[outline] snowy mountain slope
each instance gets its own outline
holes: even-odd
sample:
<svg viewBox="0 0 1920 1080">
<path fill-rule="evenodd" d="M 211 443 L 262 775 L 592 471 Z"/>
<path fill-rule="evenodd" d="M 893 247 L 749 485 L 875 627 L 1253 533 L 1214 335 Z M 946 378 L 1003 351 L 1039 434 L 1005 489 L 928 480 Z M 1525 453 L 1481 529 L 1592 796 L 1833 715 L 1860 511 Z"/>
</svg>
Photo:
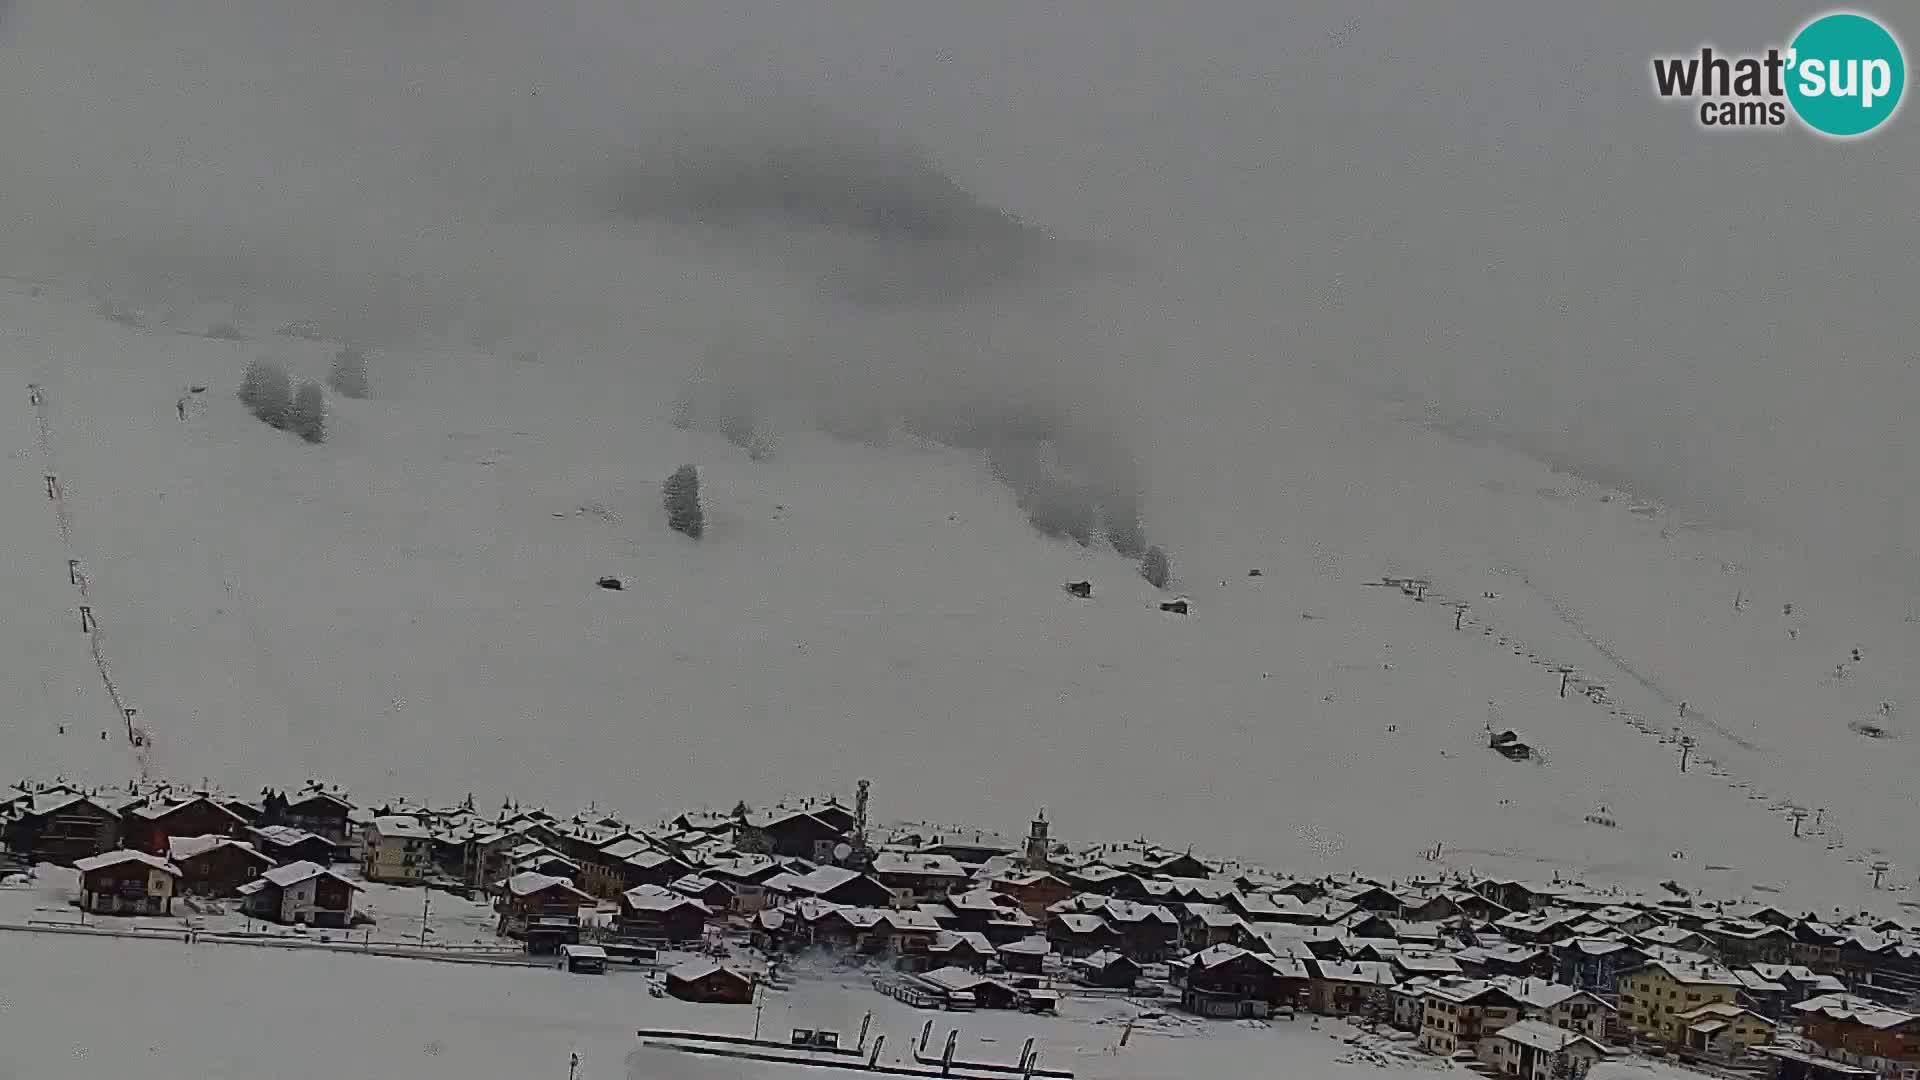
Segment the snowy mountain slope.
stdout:
<svg viewBox="0 0 1920 1080">
<path fill-rule="evenodd" d="M 1303 396 L 1269 419 L 1266 457 L 1237 453 L 1204 424 L 1152 434 L 1215 467 L 1152 480 L 1148 527 L 1170 544 L 1193 615 L 1171 616 L 1122 558 L 1040 538 L 971 457 L 925 446 L 854 447 L 788 425 L 771 462 L 666 422 L 672 392 L 618 359 L 411 351 L 375 363 L 373 400 L 331 400 L 332 438 L 316 448 L 257 423 L 232 396 L 246 361 L 271 353 L 308 378 L 323 375 L 331 347 L 271 335 L 239 344 L 106 322 L 78 296 L 0 294 L 0 385 L 11 387 L 6 525 L 11 592 L 0 758 L 40 775 L 124 776 L 134 764 L 124 743 L 98 740 L 103 713 L 37 464 L 26 382 L 46 384 L 55 452 L 119 682 L 151 731 L 155 770 L 242 786 L 317 772 L 369 796 L 500 797 L 618 806 L 638 815 L 875 777 L 880 814 L 966 819 L 1011 832 L 1043 805 L 1066 838 L 1182 841 L 1299 870 L 1431 871 L 1421 852 L 1440 844 L 1446 867 L 1545 875 L 1563 869 L 1642 887 L 1670 878 L 1732 894 L 1764 885 L 1816 905 L 1898 899 L 1869 889 L 1863 864 L 1878 847 L 1910 882 L 1913 740 L 1862 738 L 1845 721 L 1903 695 L 1913 628 L 1835 583 L 1732 535 L 1664 527 L 1603 492 L 1505 451 L 1458 445 L 1394 418 Z M 1734 773 L 1679 772 L 1676 752 L 1585 697 L 1558 698 L 1558 663 L 1573 664 L 1658 732 L 1686 699 L 1701 752 Z M 683 460 L 703 467 L 710 533 L 698 546 L 665 529 L 657 486 Z M 1474 608 L 1459 632 L 1449 608 L 1372 586 L 1384 572 L 1424 575 Z M 1546 764 L 1510 763 L 1484 747 L 1493 720 L 1536 739 Z M 1795 841 L 1780 800 L 1821 808 L 1833 829 Z M 180 422 L 174 400 L 192 385 L 209 387 Z M 1843 680 L 1827 678 L 1855 643 L 1866 648 Z M 1093 599 L 1074 601 L 1059 584 L 1091 578 Z M 1169 395 L 1166 419 L 1204 415 Z M 58 715 L 89 717 L 58 736 Z"/>
</svg>

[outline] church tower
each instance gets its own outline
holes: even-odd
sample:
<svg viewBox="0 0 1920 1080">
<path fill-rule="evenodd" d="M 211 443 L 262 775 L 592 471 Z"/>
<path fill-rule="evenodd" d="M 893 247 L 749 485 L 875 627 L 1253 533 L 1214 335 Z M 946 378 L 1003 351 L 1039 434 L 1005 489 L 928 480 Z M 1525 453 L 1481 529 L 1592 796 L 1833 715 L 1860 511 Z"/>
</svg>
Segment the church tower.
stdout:
<svg viewBox="0 0 1920 1080">
<path fill-rule="evenodd" d="M 1027 869 L 1044 870 L 1048 868 L 1050 861 L 1049 825 L 1043 808 L 1032 822 L 1026 844 L 1025 862 Z"/>
</svg>

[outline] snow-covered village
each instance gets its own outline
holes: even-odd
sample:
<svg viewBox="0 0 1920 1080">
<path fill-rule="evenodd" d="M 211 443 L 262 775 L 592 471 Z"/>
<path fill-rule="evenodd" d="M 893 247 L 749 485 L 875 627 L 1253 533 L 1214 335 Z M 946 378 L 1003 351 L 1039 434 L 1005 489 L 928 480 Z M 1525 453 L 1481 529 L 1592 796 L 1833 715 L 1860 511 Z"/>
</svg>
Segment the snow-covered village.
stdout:
<svg viewBox="0 0 1920 1080">
<path fill-rule="evenodd" d="M 1661 4 L 832 0 L 0 0 L 0 1080 L 852 1080 L 1920 1080 L 1920 397 L 1911 132 L 1898 27 L 1879 15 L 1733 0 Z"/>
<path fill-rule="evenodd" d="M 107 949 L 170 941 L 201 951 L 243 947 L 360 956 L 587 976 L 603 998 L 633 1002 L 635 1040 L 662 1053 L 923 1076 L 1106 1076 L 1142 1044 L 1228 1032 L 1307 1036 L 1329 1062 L 1411 1072 L 1436 1068 L 1534 1080 L 1683 1075 L 1812 1079 L 1913 1076 L 1920 1067 L 1920 920 L 1691 894 L 1679 886 L 1652 896 L 1604 882 L 1440 874 L 1300 876 L 1150 842 L 1078 845 L 1039 812 L 1023 838 L 930 824 L 880 826 L 872 816 L 873 785 L 759 808 L 750 801 L 643 822 L 598 807 L 568 814 L 471 796 L 450 808 L 361 800 L 334 784 L 246 794 L 131 783 L 118 790 L 23 782 L 0 807 L 6 850 L 0 936 L 97 937 Z M 991 1031 L 1028 1031 L 1023 1047 L 967 1041 L 988 1015 Z M 825 986 L 854 1003 L 817 1018 L 801 1002 Z M 869 993 L 886 1024 L 835 1027 Z M 700 1005 L 649 1024 L 651 998 Z"/>
</svg>

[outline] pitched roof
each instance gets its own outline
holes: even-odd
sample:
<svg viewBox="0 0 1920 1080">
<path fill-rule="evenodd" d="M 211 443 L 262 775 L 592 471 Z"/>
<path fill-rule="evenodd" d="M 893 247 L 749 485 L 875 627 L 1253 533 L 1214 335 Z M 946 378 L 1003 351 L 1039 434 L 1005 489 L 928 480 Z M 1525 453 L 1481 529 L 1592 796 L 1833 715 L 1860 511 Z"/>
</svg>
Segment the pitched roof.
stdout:
<svg viewBox="0 0 1920 1080">
<path fill-rule="evenodd" d="M 1321 979 L 1332 982 L 1391 986 L 1399 981 L 1390 964 L 1384 961 L 1355 961 L 1351 962 L 1319 961 L 1316 965 Z"/>
<path fill-rule="evenodd" d="M 1742 984 L 1729 969 L 1712 962 L 1689 962 L 1659 957 L 1654 957 L 1632 970 L 1656 967 L 1663 971 L 1676 982 L 1686 985 L 1718 985 L 1738 987 Z"/>
<path fill-rule="evenodd" d="M 872 872 L 876 874 L 897 874 L 927 877 L 942 877 L 961 880 L 969 877 L 969 871 L 951 856 L 935 854 L 905 854 L 893 852 L 882 852 L 874 857 Z"/>
<path fill-rule="evenodd" d="M 430 833 L 417 819 L 401 815 L 389 815 L 375 818 L 371 826 L 383 837 L 409 838 L 430 839 Z"/>
<path fill-rule="evenodd" d="M 244 823 L 245 819 L 227 807 L 208 797 L 196 795 L 192 797 L 158 804 L 150 804 L 132 811 L 135 815 L 151 820 L 157 820 L 171 815 L 199 803 L 203 803 L 236 822 Z"/>
<path fill-rule="evenodd" d="M 251 844 L 217 834 L 210 834 L 192 837 L 168 837 L 169 857 L 177 862 L 191 859 L 223 847 L 235 847 L 263 862 L 271 862 L 269 858 L 260 852 Z"/>
<path fill-rule="evenodd" d="M 144 852 L 122 849 L 78 860 L 73 864 L 75 869 L 87 873 L 110 867 L 136 862 L 164 871 L 174 876 L 182 876 L 181 871 L 171 862 Z"/>
<path fill-rule="evenodd" d="M 355 890 L 362 890 L 363 886 L 332 871 L 326 867 L 310 861 L 302 860 L 268 870 L 256 881 L 266 881 L 283 888 L 293 886 L 315 877 L 324 875 L 332 877 L 347 884 Z"/>
<path fill-rule="evenodd" d="M 624 837 L 600 846 L 598 850 L 601 855 L 611 860 L 622 861 L 650 850 L 650 845 L 641 840 L 630 837 Z"/>
<path fill-rule="evenodd" d="M 576 897 L 587 902 L 594 902 L 594 897 L 575 887 L 570 878 L 531 872 L 522 872 L 514 875 L 506 881 L 506 888 L 510 895 L 518 897 L 529 896 L 557 887 L 562 888 Z"/>
<path fill-rule="evenodd" d="M 711 909 L 703 901 L 651 885 L 641 885 L 622 894 L 622 901 L 634 910 L 643 911 L 665 912 L 689 905 L 697 908 L 704 913 L 711 914 Z"/>
<path fill-rule="evenodd" d="M 1040 935 L 1031 936 L 1000 946 L 998 952 L 1005 953 L 1046 956 L 1052 952 L 1051 942 L 1045 937 Z"/>
<path fill-rule="evenodd" d="M 680 981 L 693 982 L 709 977 L 717 973 L 723 973 L 735 979 L 743 981 L 751 981 L 747 976 L 709 958 L 694 958 L 686 961 L 670 969 L 666 974 L 667 978 Z"/>
<path fill-rule="evenodd" d="M 1571 1045 L 1582 1042 L 1588 1043 L 1603 1053 L 1609 1052 L 1604 1045 L 1580 1033 L 1559 1028 L 1537 1020 L 1524 1020 L 1502 1028 L 1495 1033 L 1497 1037 L 1549 1053 L 1557 1053 Z"/>
<path fill-rule="evenodd" d="M 1791 1008 L 1803 1015 L 1817 1014 L 1833 1020 L 1853 1022 L 1883 1030 L 1920 1021 L 1920 1016 L 1888 1008 L 1870 1000 L 1846 994 L 1826 994 L 1792 1005 Z"/>
</svg>

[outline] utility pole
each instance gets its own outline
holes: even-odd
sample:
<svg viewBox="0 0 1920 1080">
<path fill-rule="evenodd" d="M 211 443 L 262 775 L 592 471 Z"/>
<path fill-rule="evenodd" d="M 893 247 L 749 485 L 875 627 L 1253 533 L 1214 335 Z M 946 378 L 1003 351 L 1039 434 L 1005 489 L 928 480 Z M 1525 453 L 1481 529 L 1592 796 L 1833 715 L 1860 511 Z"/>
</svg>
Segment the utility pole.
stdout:
<svg viewBox="0 0 1920 1080">
<path fill-rule="evenodd" d="M 420 947 L 424 949 L 426 945 L 432 888 L 423 886 L 423 902 L 422 925 L 420 936 Z"/>
<path fill-rule="evenodd" d="M 1680 739 L 1681 754 L 1680 769 L 1682 773 L 1687 772 L 1688 762 L 1695 745 L 1694 739 L 1690 736 L 1683 735 Z"/>
</svg>

